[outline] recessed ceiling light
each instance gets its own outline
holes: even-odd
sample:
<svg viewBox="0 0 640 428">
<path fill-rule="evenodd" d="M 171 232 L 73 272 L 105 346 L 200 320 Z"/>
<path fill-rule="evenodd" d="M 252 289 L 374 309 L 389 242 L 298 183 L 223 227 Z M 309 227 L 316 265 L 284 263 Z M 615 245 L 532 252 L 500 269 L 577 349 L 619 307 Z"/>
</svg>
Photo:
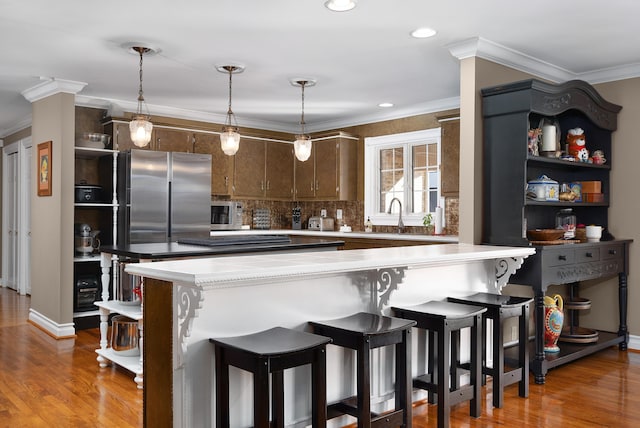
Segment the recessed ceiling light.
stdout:
<svg viewBox="0 0 640 428">
<path fill-rule="evenodd" d="M 356 5 L 356 0 L 327 0 L 324 6 L 333 11 L 340 12 L 347 11 L 353 9 Z"/>
<path fill-rule="evenodd" d="M 377 105 L 380 107 L 385 108 L 393 107 L 394 105 L 393 103 L 387 102 L 383 102 Z"/>
<path fill-rule="evenodd" d="M 415 38 L 428 38 L 434 36 L 436 33 L 436 31 L 430 28 L 424 27 L 423 28 L 419 28 L 411 32 L 411 36 Z"/>
</svg>

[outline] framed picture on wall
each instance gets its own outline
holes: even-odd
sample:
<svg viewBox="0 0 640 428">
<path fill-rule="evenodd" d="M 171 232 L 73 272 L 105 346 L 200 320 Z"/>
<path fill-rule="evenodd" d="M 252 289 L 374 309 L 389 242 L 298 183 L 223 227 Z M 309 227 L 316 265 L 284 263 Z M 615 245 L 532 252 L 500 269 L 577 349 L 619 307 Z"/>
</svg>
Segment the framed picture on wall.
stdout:
<svg viewBox="0 0 640 428">
<path fill-rule="evenodd" d="M 37 149 L 37 192 L 38 196 L 52 196 L 52 141 L 49 141 L 38 144 Z"/>
</svg>

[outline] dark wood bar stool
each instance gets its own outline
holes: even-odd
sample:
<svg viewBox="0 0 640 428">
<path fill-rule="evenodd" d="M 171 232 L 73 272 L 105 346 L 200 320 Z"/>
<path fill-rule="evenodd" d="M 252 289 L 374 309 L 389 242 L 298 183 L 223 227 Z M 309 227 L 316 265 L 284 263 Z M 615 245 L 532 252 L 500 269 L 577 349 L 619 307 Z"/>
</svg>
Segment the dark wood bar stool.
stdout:
<svg viewBox="0 0 640 428">
<path fill-rule="evenodd" d="M 429 373 L 413 378 L 413 386 L 429 391 L 429 403 L 435 403 L 437 398 L 437 426 L 440 428 L 449 427 L 450 411 L 451 406 L 470 400 L 470 416 L 479 417 L 481 412 L 481 325 L 482 314 L 488 310 L 482 307 L 453 303 L 445 301 L 431 301 L 419 305 L 408 307 L 392 307 L 393 314 L 397 317 L 416 321 L 416 327 L 428 331 L 428 367 Z M 470 362 L 469 366 L 470 384 L 460 386 L 460 374 L 458 370 L 460 358 L 460 331 L 464 328 L 470 328 Z"/>
<path fill-rule="evenodd" d="M 328 405 L 328 419 L 347 414 L 357 417 L 358 427 L 393 428 L 400 426 L 410 428 L 412 423 L 411 366 L 411 348 L 410 331 L 415 322 L 365 312 L 361 312 L 348 317 L 320 322 L 310 322 L 315 333 L 330 337 L 335 345 L 356 350 L 357 370 L 357 386 L 356 407 L 351 404 L 352 398 Z M 389 345 L 395 345 L 395 410 L 378 415 L 371 412 L 370 350 Z"/>
<path fill-rule="evenodd" d="M 229 365 L 254 373 L 254 428 L 284 427 L 284 395 L 283 370 L 311 363 L 312 370 L 311 386 L 312 390 L 312 427 L 325 428 L 327 419 L 326 392 L 326 344 L 332 342 L 330 338 L 309 333 L 278 327 L 264 331 L 242 336 L 210 339 L 215 349 L 216 428 L 226 428 L 230 426 L 229 409 Z M 269 374 L 272 374 L 272 425 L 269 414 Z"/>
<path fill-rule="evenodd" d="M 529 397 L 529 365 L 528 328 L 530 308 L 533 298 L 528 298 L 480 292 L 466 297 L 447 298 L 452 302 L 475 305 L 484 307 L 488 310 L 483 316 L 483 358 L 482 371 L 483 375 L 491 375 L 493 380 L 493 407 L 502 408 L 504 403 L 504 387 L 519 382 L 519 397 Z M 518 357 L 514 364 L 515 368 L 505 371 L 504 336 L 503 332 L 504 320 L 518 316 Z M 492 367 L 487 367 L 486 359 L 487 339 L 487 318 L 493 321 L 492 345 L 493 361 Z"/>
</svg>

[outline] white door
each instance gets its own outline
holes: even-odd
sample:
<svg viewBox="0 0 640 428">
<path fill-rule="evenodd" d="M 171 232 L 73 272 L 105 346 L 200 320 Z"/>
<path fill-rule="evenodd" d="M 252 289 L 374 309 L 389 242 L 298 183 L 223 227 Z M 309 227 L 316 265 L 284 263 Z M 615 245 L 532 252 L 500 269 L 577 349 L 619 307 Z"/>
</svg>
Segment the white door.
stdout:
<svg viewBox="0 0 640 428">
<path fill-rule="evenodd" d="M 19 193 L 18 184 L 18 164 L 19 156 L 16 143 L 4 148 L 3 155 L 4 166 L 3 173 L 3 250 L 3 270 L 2 275 L 3 281 L 3 285 L 13 289 L 17 289 L 18 235 L 18 197 Z"/>
<path fill-rule="evenodd" d="M 27 138 L 3 148 L 3 159 L 5 167 L 3 171 L 3 206 L 2 210 L 3 226 L 2 276 L 3 285 L 16 290 L 21 294 L 30 294 L 31 289 L 30 276 L 30 223 L 31 190 L 32 152 L 31 138 Z"/>
<path fill-rule="evenodd" d="M 27 138 L 21 142 L 20 189 L 20 200 L 19 225 L 20 234 L 18 240 L 19 255 L 18 266 L 18 277 L 20 280 L 18 284 L 18 292 L 21 294 L 31 294 L 30 256 L 31 246 L 31 206 L 32 184 L 32 171 L 33 159 L 31 139 Z"/>
</svg>

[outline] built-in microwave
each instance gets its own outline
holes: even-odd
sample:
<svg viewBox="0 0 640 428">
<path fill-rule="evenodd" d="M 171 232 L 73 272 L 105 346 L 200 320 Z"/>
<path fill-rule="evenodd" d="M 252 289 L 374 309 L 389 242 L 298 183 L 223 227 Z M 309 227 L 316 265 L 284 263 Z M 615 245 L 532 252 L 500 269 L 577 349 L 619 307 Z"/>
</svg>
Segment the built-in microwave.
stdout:
<svg viewBox="0 0 640 428">
<path fill-rule="evenodd" d="M 227 201 L 215 201 L 211 200 L 211 230 L 240 230 L 242 227 L 242 217 L 243 207 L 241 202 Z"/>
</svg>

